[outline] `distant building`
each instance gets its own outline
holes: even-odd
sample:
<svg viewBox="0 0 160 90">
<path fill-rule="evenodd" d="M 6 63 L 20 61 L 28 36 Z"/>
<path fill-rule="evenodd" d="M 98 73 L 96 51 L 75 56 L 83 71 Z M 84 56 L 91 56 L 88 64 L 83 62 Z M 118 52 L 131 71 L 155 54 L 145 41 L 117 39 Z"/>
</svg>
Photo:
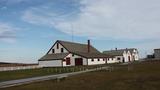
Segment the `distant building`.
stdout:
<svg viewBox="0 0 160 90">
<path fill-rule="evenodd" d="M 155 58 L 154 54 L 150 55 L 147 55 L 148 60 L 149 59 L 151 59 Z"/>
<path fill-rule="evenodd" d="M 107 55 L 111 55 L 116 57 L 115 58 L 114 62 L 130 62 L 134 61 L 139 60 L 138 50 L 134 48 L 127 49 L 129 48 L 123 49 L 119 49 L 118 51 L 117 47 L 115 50 L 106 51 L 102 52 Z"/>
<path fill-rule="evenodd" d="M 100 52 L 95 48 L 91 45 L 90 44 L 90 40 L 88 40 L 88 44 L 84 44 L 72 42 L 57 40 L 54 44 L 49 50 L 46 55 L 45 55 L 41 58 L 39 60 L 39 66 L 44 67 L 63 67 L 70 66 L 87 65 L 91 65 L 106 64 L 107 62 L 107 60 L 111 60 L 115 57 L 108 55 L 104 54 Z"/>
<path fill-rule="evenodd" d="M 160 49 L 154 49 L 154 56 L 156 59 L 160 59 Z"/>
</svg>

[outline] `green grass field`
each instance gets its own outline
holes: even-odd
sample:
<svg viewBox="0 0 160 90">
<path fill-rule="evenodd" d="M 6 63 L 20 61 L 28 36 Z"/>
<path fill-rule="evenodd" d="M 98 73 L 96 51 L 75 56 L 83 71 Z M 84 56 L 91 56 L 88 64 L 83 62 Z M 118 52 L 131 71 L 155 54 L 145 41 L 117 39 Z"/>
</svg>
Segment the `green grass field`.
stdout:
<svg viewBox="0 0 160 90">
<path fill-rule="evenodd" d="M 66 78 L 66 79 L 59 82 L 56 82 L 56 80 L 52 80 L 34 83 L 31 83 L 31 84 L 14 87 L 12 87 L 4 89 L 5 90 L 160 90 L 160 62 L 142 62 L 144 63 L 139 63 L 133 64 L 128 67 L 127 65 L 125 66 L 114 65 L 114 69 L 112 72 L 106 71 L 101 71 L 86 73 L 78 75 L 71 77 Z"/>
<path fill-rule="evenodd" d="M 22 70 L 8 71 L 0 72 L 0 82 L 10 80 L 20 79 L 34 77 L 48 75 L 50 75 L 62 73 L 72 72 L 79 71 L 84 69 L 88 69 L 98 67 L 96 66 L 82 66 L 84 67 L 80 66 L 76 66 L 78 67 L 65 67 L 51 68 L 46 68 L 32 69 Z M 100 66 L 102 66 L 101 64 Z"/>
</svg>

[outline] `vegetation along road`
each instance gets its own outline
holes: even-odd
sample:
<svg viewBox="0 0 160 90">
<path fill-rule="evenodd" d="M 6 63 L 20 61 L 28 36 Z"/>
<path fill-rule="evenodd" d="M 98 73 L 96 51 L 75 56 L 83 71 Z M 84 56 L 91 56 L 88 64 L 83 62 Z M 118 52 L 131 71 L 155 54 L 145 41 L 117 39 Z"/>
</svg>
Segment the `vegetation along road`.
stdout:
<svg viewBox="0 0 160 90">
<path fill-rule="evenodd" d="M 100 70 L 104 69 L 108 69 L 108 67 L 98 67 L 100 68 L 89 69 L 81 71 L 66 73 L 53 75 L 43 76 L 30 78 L 22 79 L 8 81 L 0 82 L 0 88 L 4 88 L 8 87 L 21 85 L 24 84 L 29 84 L 27 83 L 42 81 L 54 79 L 61 79 L 66 78 L 66 77 L 75 75 L 88 72 Z"/>
</svg>

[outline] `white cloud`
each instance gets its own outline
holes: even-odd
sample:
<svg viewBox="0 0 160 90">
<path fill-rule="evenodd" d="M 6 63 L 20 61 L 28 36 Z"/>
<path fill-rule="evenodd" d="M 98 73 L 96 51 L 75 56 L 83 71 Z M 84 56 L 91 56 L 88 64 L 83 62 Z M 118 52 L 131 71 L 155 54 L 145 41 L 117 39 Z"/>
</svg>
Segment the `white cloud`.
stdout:
<svg viewBox="0 0 160 90">
<path fill-rule="evenodd" d="M 136 40 L 160 38 L 159 33 L 160 35 L 160 4 L 159 6 L 160 2 L 159 0 L 83 0 L 79 3 L 81 3 L 80 12 L 76 15 L 78 16 L 71 19 L 65 19 L 72 17 L 72 14 L 65 16 L 66 18 L 59 16 L 53 11 L 48 11 L 47 12 L 45 8 L 37 8 L 28 10 L 24 13 L 23 20 L 33 24 L 44 25 L 53 27 L 65 33 L 71 34 L 71 24 L 73 24 L 74 32 L 75 35 L 79 36 L 83 36 L 100 38 L 127 39 L 136 39 Z M 48 7 L 51 8 L 53 7 Z"/>
<path fill-rule="evenodd" d="M 6 2 L 6 4 L 11 5 L 20 3 L 30 1 L 28 0 L 2 0 Z"/>
<path fill-rule="evenodd" d="M 4 23 L 0 22 L 0 41 L 2 41 L 6 42 L 11 43 L 15 42 L 15 37 L 16 39 L 15 33 L 17 29 L 18 31 L 18 28 L 16 28 L 11 25 L 7 23 Z"/>
</svg>

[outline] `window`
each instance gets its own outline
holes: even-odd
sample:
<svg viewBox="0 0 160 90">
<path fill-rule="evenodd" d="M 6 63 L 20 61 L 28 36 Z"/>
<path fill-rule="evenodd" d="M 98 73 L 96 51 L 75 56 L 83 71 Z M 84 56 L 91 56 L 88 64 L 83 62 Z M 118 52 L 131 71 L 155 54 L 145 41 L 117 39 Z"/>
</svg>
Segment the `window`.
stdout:
<svg viewBox="0 0 160 90">
<path fill-rule="evenodd" d="M 66 58 L 66 65 L 70 65 L 71 63 L 70 62 L 70 58 Z"/>
<path fill-rule="evenodd" d="M 59 49 L 59 43 L 57 43 L 57 49 Z"/>
<path fill-rule="evenodd" d="M 64 51 L 62 47 L 61 49 L 61 53 L 65 52 Z"/>
<path fill-rule="evenodd" d="M 135 60 L 135 56 L 133 56 L 133 60 Z"/>
<path fill-rule="evenodd" d="M 117 60 L 121 60 L 121 58 L 117 58 Z"/>
<path fill-rule="evenodd" d="M 52 53 L 55 53 L 55 51 L 56 50 L 52 49 Z"/>
<path fill-rule="evenodd" d="M 113 61 L 113 58 L 112 59 Z"/>
<path fill-rule="evenodd" d="M 97 60 L 100 61 L 100 59 Z"/>
<path fill-rule="evenodd" d="M 72 57 L 74 57 L 74 54 L 72 54 Z"/>
<path fill-rule="evenodd" d="M 93 62 L 94 60 L 95 59 L 90 60 Z"/>
<path fill-rule="evenodd" d="M 105 61 L 104 57 L 103 60 L 104 61 Z"/>
</svg>

